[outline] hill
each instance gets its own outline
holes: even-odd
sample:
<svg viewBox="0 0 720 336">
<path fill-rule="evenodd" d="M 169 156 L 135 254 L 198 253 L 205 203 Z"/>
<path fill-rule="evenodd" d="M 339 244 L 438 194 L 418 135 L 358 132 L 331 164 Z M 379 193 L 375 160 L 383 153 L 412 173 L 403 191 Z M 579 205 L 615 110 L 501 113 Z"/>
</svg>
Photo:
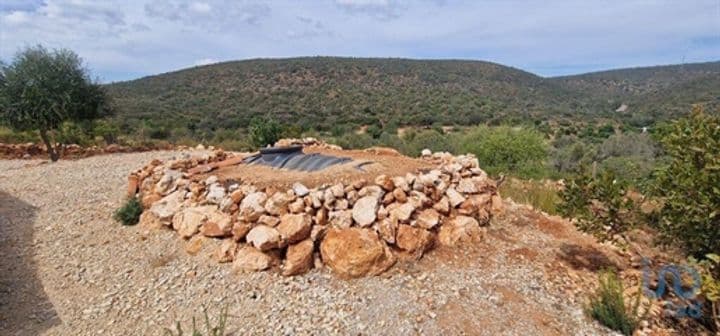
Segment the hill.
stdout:
<svg viewBox="0 0 720 336">
<path fill-rule="evenodd" d="M 720 61 L 712 62 L 632 68 L 605 71 L 569 76 L 557 77 L 549 79 L 567 90 L 583 95 L 588 99 L 587 105 L 599 108 L 618 107 L 624 103 L 629 107 L 624 113 L 632 123 L 640 125 L 650 123 L 655 120 L 678 116 L 687 112 L 690 105 L 699 103 L 707 106 L 709 111 L 716 111 L 720 104 Z"/>
<path fill-rule="evenodd" d="M 695 99 L 718 100 L 711 93 L 720 62 L 675 66 L 616 70 L 577 76 L 543 78 L 528 72 L 494 63 L 480 61 L 318 57 L 284 59 L 260 59 L 228 62 L 192 68 L 108 85 L 108 89 L 118 107 L 118 117 L 128 128 L 141 122 L 154 127 L 216 130 L 242 128 L 255 116 L 271 116 L 287 123 L 295 123 L 304 128 L 327 130 L 337 125 L 377 124 L 381 126 L 409 125 L 503 123 L 538 122 L 564 119 L 575 120 L 591 120 L 596 118 L 645 119 L 663 118 L 674 113 L 656 110 L 658 106 L 669 111 L 685 111 Z M 664 90 L 673 89 L 673 97 L 682 97 L 681 101 L 646 104 Z M 632 100 L 632 113 L 618 114 L 614 112 L 619 103 Z"/>
</svg>

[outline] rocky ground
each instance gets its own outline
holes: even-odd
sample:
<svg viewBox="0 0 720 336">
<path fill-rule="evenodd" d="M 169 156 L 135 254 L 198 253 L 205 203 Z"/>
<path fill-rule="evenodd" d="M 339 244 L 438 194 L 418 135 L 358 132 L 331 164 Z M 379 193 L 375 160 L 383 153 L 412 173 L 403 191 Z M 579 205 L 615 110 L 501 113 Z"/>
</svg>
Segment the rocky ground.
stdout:
<svg viewBox="0 0 720 336">
<path fill-rule="evenodd" d="M 419 261 L 406 260 L 379 276 L 343 281 L 324 268 L 296 277 L 284 277 L 277 272 L 235 273 L 229 265 L 216 264 L 209 255 L 216 249 L 207 245 L 194 257 L 184 252 L 186 243 L 170 230 L 144 234 L 139 227 L 123 227 L 110 219 L 126 192 L 127 174 L 155 158 L 168 159 L 178 152 L 149 152 L 98 156 L 80 160 L 41 164 L 38 160 L 0 160 L 0 335 L 157 335 L 180 320 L 186 331 L 193 316 L 200 319 L 205 306 L 213 319 L 224 306 L 229 311 L 229 331 L 236 335 L 256 334 L 319 335 L 327 334 L 390 335 L 424 334 L 583 335 L 609 334 L 606 330 L 582 314 L 583 297 L 570 286 L 578 275 L 616 262 L 615 256 L 596 250 L 592 241 L 561 220 L 544 218 L 524 208 L 508 204 L 507 215 L 493 221 L 483 242 L 463 251 L 438 249 L 430 252 Z"/>
</svg>

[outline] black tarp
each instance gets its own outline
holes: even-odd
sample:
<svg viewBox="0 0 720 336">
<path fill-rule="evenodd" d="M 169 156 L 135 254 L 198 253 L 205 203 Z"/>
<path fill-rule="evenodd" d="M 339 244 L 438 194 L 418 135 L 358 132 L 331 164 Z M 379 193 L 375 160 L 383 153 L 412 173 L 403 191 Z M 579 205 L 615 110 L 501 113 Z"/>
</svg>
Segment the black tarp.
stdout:
<svg viewBox="0 0 720 336">
<path fill-rule="evenodd" d="M 303 153 L 302 146 L 291 146 L 287 147 L 276 147 L 261 149 L 259 154 L 254 155 L 244 159 L 243 162 L 249 165 L 263 165 L 281 169 L 286 169 L 310 172 L 321 170 L 333 165 L 346 163 L 352 161 L 350 158 L 333 156 L 316 153 L 308 154 Z"/>
</svg>

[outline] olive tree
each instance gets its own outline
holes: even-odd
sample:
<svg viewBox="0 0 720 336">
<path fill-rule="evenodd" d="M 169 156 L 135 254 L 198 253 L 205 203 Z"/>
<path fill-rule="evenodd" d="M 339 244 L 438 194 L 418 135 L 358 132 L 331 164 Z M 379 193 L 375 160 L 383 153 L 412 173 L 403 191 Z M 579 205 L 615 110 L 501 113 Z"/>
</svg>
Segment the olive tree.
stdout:
<svg viewBox="0 0 720 336">
<path fill-rule="evenodd" d="M 105 92 L 100 85 L 91 80 L 89 73 L 83 66 L 81 58 L 71 50 L 63 49 L 50 51 L 40 45 L 19 51 L 9 65 L 0 64 L 0 122 L 17 131 L 37 131 L 45 144 L 52 161 L 57 161 L 59 154 L 50 137 L 50 133 L 58 128 L 63 122 L 70 121 L 76 122 L 95 119 L 108 113 Z"/>
</svg>

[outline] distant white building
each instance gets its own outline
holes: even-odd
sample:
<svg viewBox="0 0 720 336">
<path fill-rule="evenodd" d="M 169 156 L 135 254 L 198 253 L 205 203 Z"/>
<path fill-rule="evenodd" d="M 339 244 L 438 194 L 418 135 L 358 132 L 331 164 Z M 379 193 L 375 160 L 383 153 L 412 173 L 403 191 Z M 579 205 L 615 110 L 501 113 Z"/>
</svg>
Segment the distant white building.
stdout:
<svg viewBox="0 0 720 336">
<path fill-rule="evenodd" d="M 623 103 L 624 104 L 620 104 L 622 105 L 616 109 L 615 112 L 626 112 L 628 108 L 628 105 L 627 105 Z"/>
</svg>

